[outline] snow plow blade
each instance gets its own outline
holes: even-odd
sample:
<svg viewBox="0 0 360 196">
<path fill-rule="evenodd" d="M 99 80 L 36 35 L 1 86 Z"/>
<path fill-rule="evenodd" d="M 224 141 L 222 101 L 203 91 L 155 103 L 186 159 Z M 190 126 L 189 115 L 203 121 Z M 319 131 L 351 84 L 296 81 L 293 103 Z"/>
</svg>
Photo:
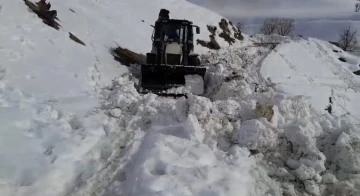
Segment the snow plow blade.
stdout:
<svg viewBox="0 0 360 196">
<path fill-rule="evenodd" d="M 186 84 L 185 75 L 198 75 L 204 78 L 206 71 L 206 67 L 200 66 L 173 65 L 161 65 L 145 64 L 141 64 L 141 81 L 140 86 L 145 89 L 151 92 L 159 92 L 164 91 L 171 88 L 175 88 L 185 86 Z"/>
</svg>

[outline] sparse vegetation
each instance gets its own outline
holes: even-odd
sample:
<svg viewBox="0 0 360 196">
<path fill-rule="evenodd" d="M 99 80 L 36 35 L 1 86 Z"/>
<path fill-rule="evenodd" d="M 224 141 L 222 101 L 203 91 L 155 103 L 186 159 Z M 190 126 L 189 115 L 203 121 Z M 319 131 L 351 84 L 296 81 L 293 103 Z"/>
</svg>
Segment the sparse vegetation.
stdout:
<svg viewBox="0 0 360 196">
<path fill-rule="evenodd" d="M 265 19 L 262 27 L 260 30 L 260 32 L 266 35 L 277 34 L 283 36 L 288 36 L 292 34 L 294 30 L 294 20 L 289 18 L 279 18 L 275 17 L 273 18 L 269 18 Z"/>
<path fill-rule="evenodd" d="M 243 29 L 244 23 L 240 22 L 239 21 L 236 25 L 236 29 L 237 28 L 241 31 Z"/>
<path fill-rule="evenodd" d="M 241 31 L 242 31 L 243 25 L 244 24 L 240 22 L 235 26 L 230 22 L 229 22 L 232 27 L 232 28 L 234 32 L 234 38 L 239 40 L 243 40 L 244 38 Z"/>
<path fill-rule="evenodd" d="M 354 51 L 358 43 L 357 38 L 357 30 L 352 30 L 352 27 L 349 25 L 347 28 L 343 29 L 340 35 L 338 43 L 339 43 L 339 47 L 343 49 L 345 51 Z"/>
<path fill-rule="evenodd" d="M 360 3 L 356 3 L 355 6 L 355 12 L 359 12 L 360 10 Z M 360 0 L 356 0 L 359 2 Z"/>
</svg>

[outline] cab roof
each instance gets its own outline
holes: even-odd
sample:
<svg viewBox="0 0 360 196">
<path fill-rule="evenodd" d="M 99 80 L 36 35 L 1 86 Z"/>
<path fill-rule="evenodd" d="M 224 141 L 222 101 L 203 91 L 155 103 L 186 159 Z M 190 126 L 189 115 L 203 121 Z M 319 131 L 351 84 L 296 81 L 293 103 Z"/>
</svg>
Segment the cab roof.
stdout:
<svg viewBox="0 0 360 196">
<path fill-rule="evenodd" d="M 191 25 L 194 23 L 190 21 L 183 19 L 185 20 L 175 19 L 161 19 L 156 22 L 163 23 L 175 24 L 184 25 Z"/>
</svg>

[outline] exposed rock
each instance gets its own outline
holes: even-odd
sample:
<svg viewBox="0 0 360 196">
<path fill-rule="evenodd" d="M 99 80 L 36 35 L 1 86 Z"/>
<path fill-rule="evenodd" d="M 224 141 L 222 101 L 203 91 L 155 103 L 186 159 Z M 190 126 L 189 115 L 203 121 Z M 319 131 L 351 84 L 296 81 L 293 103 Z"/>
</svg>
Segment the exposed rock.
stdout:
<svg viewBox="0 0 360 196">
<path fill-rule="evenodd" d="M 85 46 L 85 43 L 78 38 L 70 32 L 69 33 L 69 38 L 74 41 L 80 44 Z"/>
<path fill-rule="evenodd" d="M 360 75 L 360 70 L 353 72 L 355 75 Z"/>
<path fill-rule="evenodd" d="M 243 38 L 241 30 L 233 25 L 231 21 L 229 21 L 230 26 L 231 25 L 234 32 L 234 38 L 240 40 L 240 41 L 244 39 L 244 36 Z"/>
<path fill-rule="evenodd" d="M 235 43 L 235 39 L 231 37 L 229 33 L 221 32 L 219 35 L 219 37 L 221 37 L 231 45 L 234 43 Z"/>
<path fill-rule="evenodd" d="M 219 27 L 225 32 L 230 34 L 229 25 L 228 27 L 228 23 L 223 17 L 219 23 Z"/>
<path fill-rule="evenodd" d="M 345 58 L 341 57 L 339 58 L 338 59 L 342 62 L 347 62 Z"/>
<path fill-rule="evenodd" d="M 209 31 L 212 35 L 215 35 L 216 33 L 217 27 L 215 26 L 207 25 L 207 27 Z"/>
<path fill-rule="evenodd" d="M 56 22 L 55 19 L 60 20 L 56 17 L 55 18 L 54 20 L 53 17 L 52 19 L 48 13 L 40 11 L 37 5 L 28 0 L 24 0 L 25 5 L 27 5 L 33 12 L 37 14 L 40 19 L 42 19 L 43 22 L 51 27 L 56 28 L 54 29 L 59 30 L 61 26 L 61 25 Z"/>
<path fill-rule="evenodd" d="M 214 35 L 209 35 L 210 39 L 210 42 L 202 41 L 204 40 L 197 39 L 197 44 L 199 44 L 204 47 L 208 47 L 206 48 L 217 50 L 221 48 L 219 44 L 217 42 Z"/>
<path fill-rule="evenodd" d="M 221 37 L 227 42 L 231 45 L 234 43 L 235 43 L 235 39 L 242 40 L 245 38 L 242 35 L 240 30 L 234 26 L 233 26 L 231 22 L 228 23 L 226 20 L 226 19 L 223 18 L 219 23 L 219 27 L 223 30 L 222 31 L 219 35 Z M 233 37 L 229 28 L 229 24 L 231 25 L 234 32 L 234 33 Z"/>
</svg>

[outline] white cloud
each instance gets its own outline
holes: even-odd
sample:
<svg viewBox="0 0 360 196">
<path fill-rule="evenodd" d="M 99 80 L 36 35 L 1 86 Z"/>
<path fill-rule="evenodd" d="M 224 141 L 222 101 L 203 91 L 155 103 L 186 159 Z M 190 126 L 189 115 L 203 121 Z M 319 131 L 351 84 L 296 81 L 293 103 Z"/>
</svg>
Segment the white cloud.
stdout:
<svg viewBox="0 0 360 196">
<path fill-rule="evenodd" d="M 213 10 L 227 17 L 262 17 L 273 16 L 294 17 L 299 18 L 318 17 L 339 16 L 343 16 L 348 15 L 354 12 L 354 6 L 355 0 L 209 0 L 205 1 L 201 0 L 189 0 L 189 1 L 198 3 L 205 7 Z"/>
</svg>

